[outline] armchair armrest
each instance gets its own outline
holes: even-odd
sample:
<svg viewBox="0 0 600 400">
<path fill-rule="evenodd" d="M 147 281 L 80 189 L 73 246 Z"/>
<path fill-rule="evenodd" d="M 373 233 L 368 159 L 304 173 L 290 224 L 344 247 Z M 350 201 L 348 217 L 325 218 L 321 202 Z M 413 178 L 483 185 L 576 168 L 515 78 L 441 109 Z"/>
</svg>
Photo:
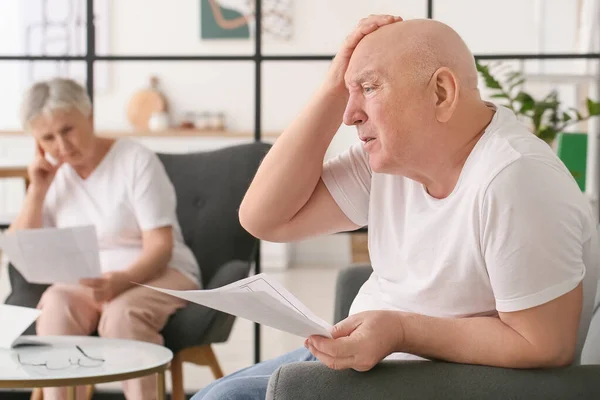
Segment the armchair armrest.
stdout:
<svg viewBox="0 0 600 400">
<path fill-rule="evenodd" d="M 248 277 L 250 266 L 249 261 L 233 260 L 228 262 L 219 268 L 211 280 L 206 285 L 205 289 L 214 289 Z"/>
<path fill-rule="evenodd" d="M 372 269 L 370 265 L 353 265 L 340 271 L 336 281 L 336 291 L 334 309 L 334 322 L 336 323 L 344 319 L 348 316 L 351 305 L 359 290 L 372 273 Z"/>
<path fill-rule="evenodd" d="M 270 378 L 266 400 L 375 399 L 404 399 L 437 400 L 453 399 L 472 400 L 487 399 L 492 400 L 517 399 L 538 400 L 549 399 L 600 398 L 600 366 L 575 366 L 557 369 L 521 370 L 428 361 L 384 361 L 369 372 L 357 372 L 353 370 L 335 371 L 318 362 L 293 363 L 280 367 Z"/>
</svg>

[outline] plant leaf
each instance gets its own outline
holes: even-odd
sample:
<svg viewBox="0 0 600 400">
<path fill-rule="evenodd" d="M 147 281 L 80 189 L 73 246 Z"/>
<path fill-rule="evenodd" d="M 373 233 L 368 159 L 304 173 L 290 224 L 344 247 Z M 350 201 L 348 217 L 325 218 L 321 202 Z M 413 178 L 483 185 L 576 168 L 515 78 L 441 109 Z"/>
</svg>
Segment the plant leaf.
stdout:
<svg viewBox="0 0 600 400">
<path fill-rule="evenodd" d="M 590 117 L 600 115 L 600 103 L 588 98 L 587 100 L 587 104 L 588 112 Z"/>
<path fill-rule="evenodd" d="M 557 131 L 551 127 L 547 126 L 541 129 L 538 135 L 541 139 L 548 141 L 549 141 L 553 140 L 556 136 L 557 135 Z"/>
<path fill-rule="evenodd" d="M 486 87 L 490 88 L 491 89 L 502 89 L 501 85 L 499 82 L 490 72 L 489 66 L 477 63 L 476 65 L 477 67 L 478 72 L 480 73 L 484 80 Z"/>
<path fill-rule="evenodd" d="M 482 64 L 481 64 L 477 59 L 475 63 L 477 71 L 481 73 L 483 70 L 483 69 L 487 68 L 486 66 Z"/>
<path fill-rule="evenodd" d="M 544 115 L 548 110 L 552 110 L 553 107 L 551 103 L 545 102 L 535 102 L 533 110 L 533 115 L 531 116 L 535 131 L 536 135 L 539 137 L 543 129 L 546 129 L 542 125 Z"/>
<path fill-rule="evenodd" d="M 490 96 L 490 98 L 504 98 L 508 99 L 510 97 L 504 93 L 495 93 Z"/>
<path fill-rule="evenodd" d="M 525 114 L 529 111 L 533 110 L 535 106 L 535 101 L 532 96 L 527 93 L 523 91 L 520 91 L 515 98 L 515 101 L 520 103 L 521 105 L 519 112 L 521 114 Z"/>
<path fill-rule="evenodd" d="M 502 88 L 500 84 L 493 76 L 489 75 L 483 77 L 486 84 L 487 87 L 491 89 L 502 89 Z"/>
<path fill-rule="evenodd" d="M 551 112 L 550 113 L 549 120 L 555 129 L 560 121 L 560 119 L 559 112 L 557 107 L 554 107 L 550 108 Z"/>
<path fill-rule="evenodd" d="M 572 120 L 572 118 L 567 112 L 563 112 L 562 115 L 562 120 L 563 122 L 567 122 L 571 120 Z"/>
</svg>

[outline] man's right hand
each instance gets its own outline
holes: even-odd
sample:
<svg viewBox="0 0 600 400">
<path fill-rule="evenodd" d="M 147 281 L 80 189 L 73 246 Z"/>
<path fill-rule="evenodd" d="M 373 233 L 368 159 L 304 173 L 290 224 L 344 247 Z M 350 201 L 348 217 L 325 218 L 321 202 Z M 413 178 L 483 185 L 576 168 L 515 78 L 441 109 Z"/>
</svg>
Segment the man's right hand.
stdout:
<svg viewBox="0 0 600 400">
<path fill-rule="evenodd" d="M 62 164 L 61 162 L 53 166 L 45 157 L 45 152 L 37 142 L 36 144 L 36 150 L 34 158 L 28 169 L 28 173 L 30 181 L 30 187 L 40 193 L 45 194 L 49 188 L 58 170 Z"/>
<path fill-rule="evenodd" d="M 347 36 L 342 46 L 334 58 L 329 70 L 327 82 L 335 88 L 345 88 L 345 84 L 344 77 L 349 64 L 350 59 L 354 50 L 360 41 L 366 36 L 383 26 L 402 21 L 402 17 L 389 15 L 370 15 L 369 17 L 361 19 L 357 26 L 351 34 Z"/>
<path fill-rule="evenodd" d="M 358 43 L 366 36 L 383 26 L 402 21 L 402 18 L 388 15 L 377 15 L 363 19 L 348 37 L 334 59 L 324 82 L 298 116 L 277 140 L 262 162 L 240 206 L 239 213 L 241 225 L 254 236 L 271 242 L 294 242 L 317 236 L 352 230 L 359 228 L 342 210 L 321 179 L 325 154 L 342 122 L 349 95 L 344 78 L 351 57 Z"/>
</svg>

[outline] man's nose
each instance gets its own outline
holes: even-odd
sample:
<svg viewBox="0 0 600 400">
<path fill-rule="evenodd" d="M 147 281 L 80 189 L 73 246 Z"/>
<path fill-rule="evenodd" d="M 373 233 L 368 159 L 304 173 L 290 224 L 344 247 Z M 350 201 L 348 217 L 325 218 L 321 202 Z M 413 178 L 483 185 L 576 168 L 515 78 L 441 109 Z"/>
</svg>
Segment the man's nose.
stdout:
<svg viewBox="0 0 600 400">
<path fill-rule="evenodd" d="M 355 96 L 351 95 L 348 102 L 344 113 L 343 120 L 344 124 L 349 126 L 362 124 L 366 122 L 367 116 L 363 109 L 362 105 L 359 100 Z"/>
</svg>

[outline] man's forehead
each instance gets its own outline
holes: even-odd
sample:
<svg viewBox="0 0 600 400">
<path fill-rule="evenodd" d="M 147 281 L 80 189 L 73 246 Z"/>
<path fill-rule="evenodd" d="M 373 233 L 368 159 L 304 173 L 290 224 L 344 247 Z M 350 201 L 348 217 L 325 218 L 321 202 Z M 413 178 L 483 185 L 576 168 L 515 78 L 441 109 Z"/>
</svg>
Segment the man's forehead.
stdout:
<svg viewBox="0 0 600 400">
<path fill-rule="evenodd" d="M 386 65 L 390 63 L 390 49 L 380 46 L 362 46 L 360 42 L 350 60 L 345 78 L 348 83 L 362 81 L 375 78 L 381 78 L 385 73 Z"/>
<path fill-rule="evenodd" d="M 373 68 L 368 67 L 364 68 L 358 69 L 353 69 L 349 68 L 346 74 L 345 78 L 347 83 L 358 83 L 366 81 L 373 80 L 377 79 L 381 77 L 381 72 Z"/>
</svg>

